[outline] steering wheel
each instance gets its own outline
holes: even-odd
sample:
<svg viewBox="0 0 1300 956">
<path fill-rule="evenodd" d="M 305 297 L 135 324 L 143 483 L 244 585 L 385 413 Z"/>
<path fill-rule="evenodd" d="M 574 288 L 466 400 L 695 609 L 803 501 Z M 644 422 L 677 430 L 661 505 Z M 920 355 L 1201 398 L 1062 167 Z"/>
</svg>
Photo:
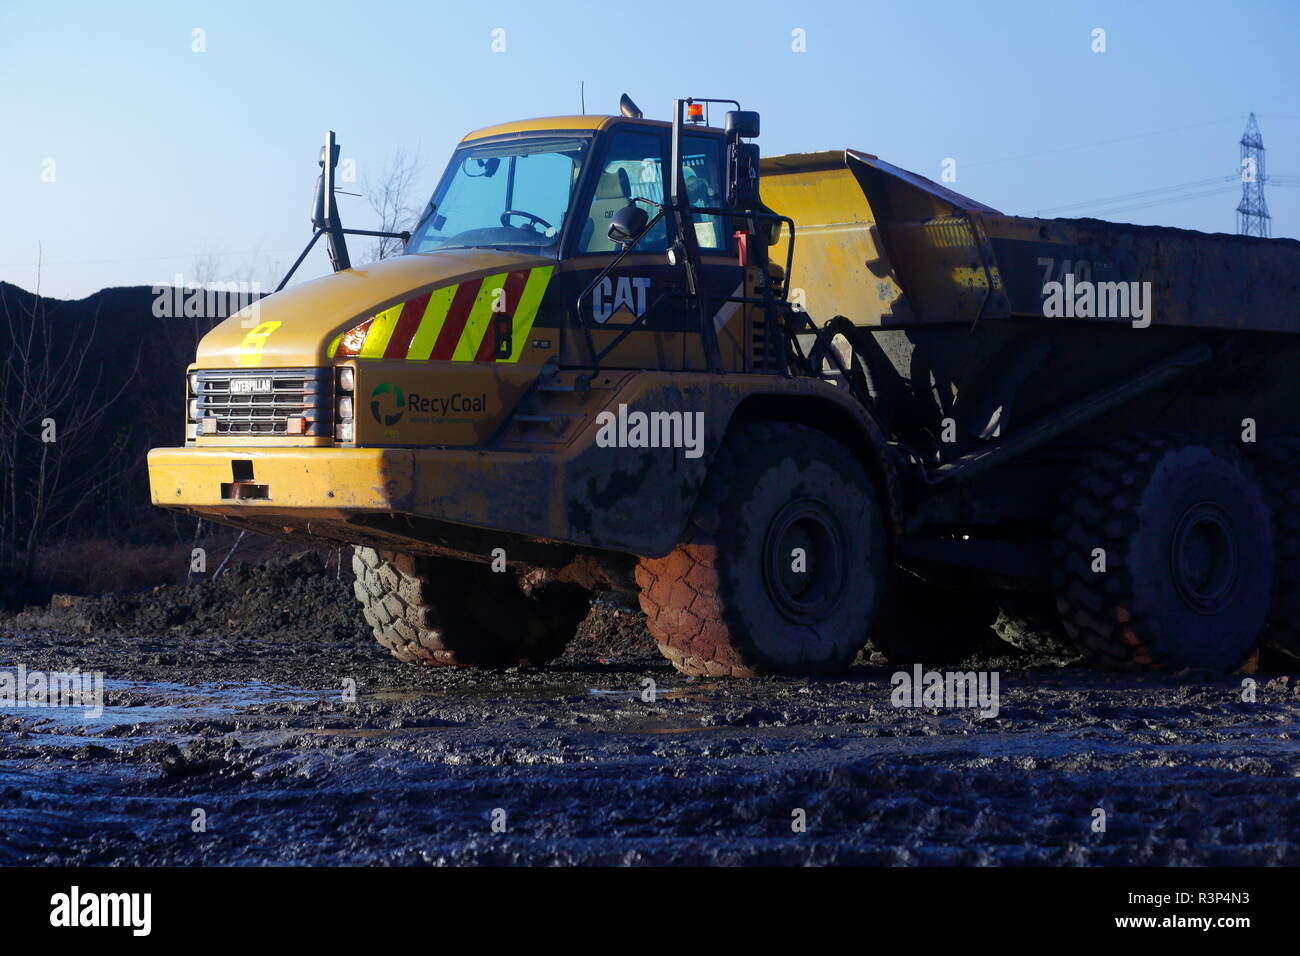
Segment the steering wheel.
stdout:
<svg viewBox="0 0 1300 956">
<path fill-rule="evenodd" d="M 514 216 L 518 216 L 525 217 L 535 224 L 539 224 L 547 229 L 552 228 L 551 224 L 537 215 L 525 211 L 509 209 L 504 211 L 500 216 L 500 220 L 503 227 L 510 227 L 509 217 Z"/>
</svg>

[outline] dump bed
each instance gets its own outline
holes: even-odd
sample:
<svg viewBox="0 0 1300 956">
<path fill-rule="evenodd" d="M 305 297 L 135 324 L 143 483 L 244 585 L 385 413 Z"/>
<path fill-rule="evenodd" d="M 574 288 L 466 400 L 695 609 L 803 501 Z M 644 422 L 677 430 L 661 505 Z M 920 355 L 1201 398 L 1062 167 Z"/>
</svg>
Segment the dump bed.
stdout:
<svg viewBox="0 0 1300 956">
<path fill-rule="evenodd" d="M 1114 223 L 1091 219 L 1039 219 L 1009 216 L 866 153 L 850 150 L 767 157 L 762 165 L 763 202 L 797 223 L 791 289 L 818 322 L 843 314 L 857 325 L 890 327 L 1008 317 L 1030 317 L 1204 328 L 1300 332 L 1300 242 Z M 787 239 L 784 235 L 773 256 L 780 262 Z"/>
</svg>

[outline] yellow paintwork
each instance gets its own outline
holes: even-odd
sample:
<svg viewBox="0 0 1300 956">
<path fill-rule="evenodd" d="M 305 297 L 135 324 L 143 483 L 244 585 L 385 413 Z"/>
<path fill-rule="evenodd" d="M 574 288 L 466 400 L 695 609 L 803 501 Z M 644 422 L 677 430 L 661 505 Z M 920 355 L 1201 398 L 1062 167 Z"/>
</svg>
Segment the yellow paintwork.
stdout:
<svg viewBox="0 0 1300 956">
<path fill-rule="evenodd" d="M 253 460 L 255 481 L 270 485 L 272 499 L 240 501 L 239 508 L 335 508 L 353 511 L 380 511 L 388 509 L 395 498 L 409 493 L 411 456 L 409 450 L 374 448 L 348 448 L 278 447 L 262 451 L 256 447 L 235 451 L 217 448 L 154 448 L 148 455 L 152 502 L 156 505 L 193 507 L 230 506 L 232 501 L 222 498 L 221 485 L 230 482 L 232 459 Z"/>
<path fill-rule="evenodd" d="M 328 346 L 335 337 L 370 316 L 383 311 L 404 300 L 445 285 L 524 268 L 553 264 L 553 260 L 491 250 L 453 250 L 444 252 L 404 255 L 310 280 L 260 300 L 252 307 L 253 315 L 232 315 L 207 334 L 198 347 L 196 368 L 314 367 L 329 363 Z"/>
<path fill-rule="evenodd" d="M 666 129 L 672 125 L 666 121 L 647 119 L 633 119 L 619 115 L 608 115 L 588 114 L 537 118 L 514 121 L 489 126 L 468 133 L 461 142 L 466 142 L 495 136 L 550 131 L 559 132 L 581 130 L 600 130 L 614 123 L 630 123 Z M 691 133 L 706 131 L 716 133 L 721 131 L 714 127 L 691 124 L 686 129 Z"/>
<path fill-rule="evenodd" d="M 465 142 L 493 136 L 542 131 L 599 130 L 615 118 L 609 115 L 587 115 L 544 117 L 507 122 L 486 127 L 471 132 L 462 137 Z"/>
<path fill-rule="evenodd" d="M 896 326 L 922 322 L 970 321 L 982 314 L 1005 314 L 1002 283 L 983 229 L 986 224 L 1006 217 L 921 176 L 896 168 L 872 155 L 849 150 L 770 157 L 762 162 L 763 201 L 796 222 L 795 251 L 790 281 L 791 299 L 822 320 L 839 314 L 862 326 Z M 774 258 L 784 255 L 789 237 L 783 234 L 774 250 Z M 872 208 L 875 201 L 887 215 Z"/>
<path fill-rule="evenodd" d="M 875 217 L 859 185 L 845 164 L 843 150 L 764 158 L 761 166 L 763 202 L 771 208 L 796 220 L 795 253 L 790 281 L 791 298 L 812 315 L 825 318 L 842 313 L 857 325 L 876 326 L 896 320 L 895 309 L 903 293 L 877 240 Z M 771 250 L 772 261 L 783 263 L 789 238 L 786 229 Z M 855 291 L 851 296 L 844 293 L 848 287 Z"/>
<path fill-rule="evenodd" d="M 151 450 L 148 460 L 152 502 L 274 533 L 286 528 L 311 537 L 313 523 L 335 521 L 330 533 L 355 542 L 369 540 L 365 527 L 337 523 L 353 513 L 403 514 L 453 524 L 656 555 L 666 553 L 675 543 L 688 506 L 681 492 L 683 481 L 696 488 L 736 408 L 746 398 L 762 394 L 817 400 L 866 421 L 843 390 L 810 378 L 739 373 L 719 377 L 709 373 L 642 371 L 602 376 L 581 406 L 578 421 L 557 441 L 533 441 L 523 435 L 485 447 L 169 448 Z M 625 406 L 630 410 L 699 412 L 705 432 L 704 456 L 692 459 L 669 447 L 637 462 L 623 448 L 599 446 L 600 414 Z M 267 499 L 223 498 L 222 485 L 232 482 L 232 460 L 250 461 L 254 483 L 266 486 Z M 590 508 L 613 488 L 627 500 L 623 507 Z M 575 506 L 590 513 L 575 520 Z"/>
</svg>

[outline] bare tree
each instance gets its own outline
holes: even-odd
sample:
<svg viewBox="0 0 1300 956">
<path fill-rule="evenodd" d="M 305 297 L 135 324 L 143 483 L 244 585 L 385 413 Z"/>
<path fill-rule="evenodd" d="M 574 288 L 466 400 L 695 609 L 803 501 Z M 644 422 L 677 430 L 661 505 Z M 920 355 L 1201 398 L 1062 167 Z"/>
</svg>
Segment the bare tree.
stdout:
<svg viewBox="0 0 1300 956">
<path fill-rule="evenodd" d="M 379 179 L 375 182 L 366 177 L 363 184 L 365 198 L 379 219 L 378 231 L 399 232 L 414 225 L 418 212 L 418 201 L 413 192 L 420 169 L 419 151 L 408 160 L 405 151 L 399 151 L 384 165 Z M 399 238 L 380 238 L 372 245 L 370 261 L 376 261 L 400 254 L 403 244 Z"/>
<path fill-rule="evenodd" d="M 73 519 L 114 474 L 110 469 L 88 466 L 87 452 L 96 442 L 106 414 L 138 372 L 138 366 L 123 375 L 117 389 L 101 395 L 102 367 L 88 375 L 97 323 L 56 334 L 40 295 L 40 254 L 38 250 L 37 282 L 31 305 L 12 308 L 3 302 L 8 346 L 0 367 L 0 529 L 0 567 L 25 582 L 31 581 L 39 548 L 48 536 Z"/>
</svg>

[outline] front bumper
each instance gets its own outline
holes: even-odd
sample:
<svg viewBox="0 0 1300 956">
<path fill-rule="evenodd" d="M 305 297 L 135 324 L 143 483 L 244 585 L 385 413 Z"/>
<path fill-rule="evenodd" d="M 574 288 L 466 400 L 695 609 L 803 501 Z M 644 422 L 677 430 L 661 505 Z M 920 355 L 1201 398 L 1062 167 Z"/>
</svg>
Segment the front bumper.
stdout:
<svg viewBox="0 0 1300 956">
<path fill-rule="evenodd" d="M 554 532 L 567 529 L 550 493 L 509 496 L 507 488 L 551 488 L 559 472 L 558 463 L 549 456 L 443 449 L 307 447 L 193 447 L 153 449 L 148 456 L 152 503 L 261 533 L 399 549 L 423 542 L 475 551 L 489 539 L 503 534 L 535 540 L 566 540 Z"/>
<path fill-rule="evenodd" d="M 448 543 L 494 538 L 510 552 L 506 537 L 653 556 L 664 554 L 676 544 L 707 462 L 657 456 L 658 465 L 672 467 L 676 474 L 660 474 L 637 456 L 611 471 L 603 449 L 590 447 L 551 453 L 447 448 L 219 447 L 154 448 L 148 456 L 152 503 L 261 533 L 360 544 L 378 544 L 376 533 L 387 535 L 388 547 L 399 550 L 397 537 Z"/>
<path fill-rule="evenodd" d="M 413 489 L 414 453 L 408 449 L 384 449 L 293 446 L 289 447 L 205 447 L 159 448 L 149 451 L 148 460 L 152 502 L 159 506 L 192 509 L 265 509 L 269 510 L 324 509 L 354 511 L 396 511 L 410 507 Z"/>
</svg>

